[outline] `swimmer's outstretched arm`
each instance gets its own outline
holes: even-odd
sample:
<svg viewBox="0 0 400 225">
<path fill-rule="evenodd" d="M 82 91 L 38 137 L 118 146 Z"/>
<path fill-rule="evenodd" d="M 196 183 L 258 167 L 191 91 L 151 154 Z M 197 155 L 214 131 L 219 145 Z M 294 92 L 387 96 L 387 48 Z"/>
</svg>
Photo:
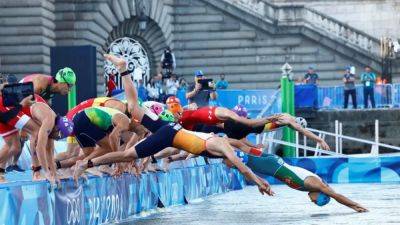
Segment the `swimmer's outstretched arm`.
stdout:
<svg viewBox="0 0 400 225">
<path fill-rule="evenodd" d="M 75 163 L 79 160 L 81 160 L 85 158 L 85 155 L 81 154 L 82 155 L 74 156 L 73 157 L 60 161 L 57 162 L 59 163 L 61 168 L 69 168 L 75 165 Z"/>
<path fill-rule="evenodd" d="M 318 178 L 314 177 L 308 177 L 305 181 L 305 186 L 312 189 L 317 190 L 318 190 L 333 198 L 338 202 L 358 212 L 368 212 L 368 210 L 359 204 L 340 194 L 335 192 L 333 189 L 326 184 L 322 182 Z"/>
<path fill-rule="evenodd" d="M 275 195 L 275 194 L 270 187 L 270 184 L 268 182 L 257 175 L 254 174 L 255 179 L 260 183 L 262 183 L 266 188 L 266 193 L 271 196 Z M 224 157 L 223 162 L 226 166 L 230 168 L 235 167 L 237 168 L 236 164 L 232 162 L 232 161 L 227 158 L 225 158 Z M 252 172 L 249 168 L 248 169 Z M 241 163 L 244 165 L 242 162 Z M 244 175 L 246 176 L 245 173 Z M 261 193 L 261 190 L 260 191 Z"/>
<path fill-rule="evenodd" d="M 235 155 L 233 149 L 232 151 L 224 150 L 223 153 L 226 158 L 244 175 L 246 179 L 254 182 L 259 187 L 259 191 L 263 194 L 267 194 L 271 196 L 273 195 L 273 193 L 270 187 L 263 179 L 259 179 L 253 172 L 250 168 L 249 168 Z"/>
<path fill-rule="evenodd" d="M 301 133 L 307 137 L 313 140 L 318 143 L 323 150 L 330 150 L 330 148 L 328 144 L 322 139 L 310 131 L 304 128 L 299 124 L 295 121 L 294 117 L 288 114 L 282 114 L 277 121 L 277 122 L 281 124 L 290 126 L 293 129 Z"/>
</svg>

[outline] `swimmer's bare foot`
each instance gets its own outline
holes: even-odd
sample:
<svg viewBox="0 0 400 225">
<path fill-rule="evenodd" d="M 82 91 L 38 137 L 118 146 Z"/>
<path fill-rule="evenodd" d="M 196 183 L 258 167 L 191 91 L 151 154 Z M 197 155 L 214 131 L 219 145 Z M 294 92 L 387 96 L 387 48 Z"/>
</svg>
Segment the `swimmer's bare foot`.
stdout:
<svg viewBox="0 0 400 225">
<path fill-rule="evenodd" d="M 148 164 L 146 169 L 144 170 L 147 172 L 157 172 L 157 171 L 155 167 L 151 162 L 150 164 Z"/>
<path fill-rule="evenodd" d="M 78 184 L 79 177 L 82 175 L 87 168 L 87 161 L 86 161 L 81 160 L 76 162 L 75 168 L 73 176 L 75 183 Z"/>
<path fill-rule="evenodd" d="M 126 170 L 127 168 L 127 164 L 125 163 L 117 163 L 115 168 L 114 171 L 113 175 L 114 177 L 118 177 L 122 175 Z"/>
<path fill-rule="evenodd" d="M 197 156 L 191 153 L 188 155 L 187 156 L 185 159 L 186 160 L 190 160 L 188 159 L 194 158 Z"/>
<path fill-rule="evenodd" d="M 131 162 L 133 163 L 132 166 L 132 172 L 136 177 L 140 177 L 141 174 L 144 168 L 143 167 L 142 161 L 140 159 L 137 163 L 135 162 Z"/>
<path fill-rule="evenodd" d="M 70 168 L 66 168 L 64 169 L 58 169 L 57 172 L 57 176 L 60 177 L 58 178 L 62 180 L 64 179 L 68 179 L 72 177 L 73 176 L 73 172 Z"/>
<path fill-rule="evenodd" d="M 127 61 L 126 63 L 125 59 L 117 57 L 117 56 L 110 54 L 104 54 L 105 59 L 110 61 L 113 65 L 114 64 L 117 69 L 120 73 L 125 72 L 127 69 Z"/>
<path fill-rule="evenodd" d="M 152 163 L 156 171 L 163 171 L 164 172 L 163 168 L 161 167 L 156 163 Z"/>
<path fill-rule="evenodd" d="M 54 175 L 49 172 L 47 173 L 45 173 L 45 177 L 50 184 L 50 185 L 53 189 L 58 187 L 59 184 L 60 186 L 60 181 L 56 175 L 54 173 Z"/>
<path fill-rule="evenodd" d="M 33 175 L 32 180 L 35 181 L 40 181 L 45 180 L 45 178 L 41 173 L 40 171 L 35 171 L 37 172 L 33 172 Z"/>
<path fill-rule="evenodd" d="M 92 167 L 93 168 L 88 168 L 86 171 L 91 174 L 97 176 L 102 177 L 103 175 L 102 170 L 101 172 L 98 168 Z"/>
<path fill-rule="evenodd" d="M 165 172 L 169 171 L 170 161 L 168 158 L 164 158 L 162 161 L 162 168 L 164 172 Z"/>
<path fill-rule="evenodd" d="M 101 171 L 101 172 L 106 174 L 112 176 L 114 172 L 113 168 L 109 167 L 111 166 L 106 165 L 102 165 L 98 167 L 98 170 Z"/>
</svg>

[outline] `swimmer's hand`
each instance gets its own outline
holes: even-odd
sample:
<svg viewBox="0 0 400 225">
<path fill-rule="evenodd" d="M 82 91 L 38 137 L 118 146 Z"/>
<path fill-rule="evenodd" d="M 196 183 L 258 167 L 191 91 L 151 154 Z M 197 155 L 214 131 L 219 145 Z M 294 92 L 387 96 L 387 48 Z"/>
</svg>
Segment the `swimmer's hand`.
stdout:
<svg viewBox="0 0 400 225">
<path fill-rule="evenodd" d="M 188 159 L 194 158 L 197 156 L 191 153 L 184 159 L 186 160 L 190 160 Z"/>
<path fill-rule="evenodd" d="M 270 186 L 268 185 L 262 184 L 264 185 L 260 185 L 258 188 L 259 190 L 262 195 L 266 194 L 270 196 L 273 196 L 275 193 L 272 191 Z"/>
<path fill-rule="evenodd" d="M 367 212 L 369 212 L 369 210 L 358 204 L 357 205 L 351 206 L 351 208 L 360 213 Z"/>
<path fill-rule="evenodd" d="M 321 149 L 325 150 L 330 151 L 330 148 L 328 144 L 322 139 L 319 141 L 318 142 L 318 143 L 321 148 Z"/>
<path fill-rule="evenodd" d="M 264 193 L 270 196 L 273 196 L 275 194 L 271 189 L 271 187 L 269 183 L 265 180 L 260 177 L 257 176 L 259 182 L 256 182 L 259 184 L 258 187 L 261 194 L 264 195 Z"/>
<path fill-rule="evenodd" d="M 87 168 L 87 161 L 80 160 L 76 162 L 75 168 L 73 176 L 74 180 L 76 185 L 78 186 L 79 177 L 82 175 Z"/>
</svg>

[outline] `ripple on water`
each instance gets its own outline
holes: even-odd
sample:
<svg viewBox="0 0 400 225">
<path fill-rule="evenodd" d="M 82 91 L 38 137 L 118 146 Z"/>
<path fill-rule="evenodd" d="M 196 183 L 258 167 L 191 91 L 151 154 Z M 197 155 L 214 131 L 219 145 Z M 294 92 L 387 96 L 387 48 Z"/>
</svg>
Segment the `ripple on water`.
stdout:
<svg viewBox="0 0 400 225">
<path fill-rule="evenodd" d="M 333 184 L 332 187 L 340 193 L 363 205 L 371 211 L 367 213 L 357 213 L 350 209 L 334 201 L 323 207 L 319 207 L 310 202 L 306 193 L 295 191 L 283 185 L 274 185 L 273 188 L 277 194 L 273 197 L 261 196 L 256 187 L 248 187 L 240 191 L 235 191 L 220 195 L 210 197 L 196 203 L 188 205 L 169 208 L 146 217 L 135 218 L 119 225 L 141 224 L 152 225 L 160 224 L 177 225 L 191 225 L 204 224 L 211 225 L 230 224 L 234 225 L 245 224 L 280 224 L 284 225 L 335 224 L 363 224 L 367 225 L 400 224 L 400 184 Z"/>
</svg>

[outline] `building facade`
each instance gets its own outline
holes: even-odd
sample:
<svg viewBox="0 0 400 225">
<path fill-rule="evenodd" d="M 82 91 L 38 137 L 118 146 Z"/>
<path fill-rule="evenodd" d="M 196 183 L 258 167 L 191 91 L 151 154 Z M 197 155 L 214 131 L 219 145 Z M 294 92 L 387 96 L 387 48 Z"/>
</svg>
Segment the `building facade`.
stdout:
<svg viewBox="0 0 400 225">
<path fill-rule="evenodd" d="M 130 68 L 141 67 L 143 74 L 148 77 L 157 73 L 157 67 L 163 50 L 169 45 L 176 55 L 177 63 L 176 73 L 185 77 L 191 82 L 194 70 L 201 69 L 208 75 L 215 78 L 221 73 L 225 73 L 233 88 L 257 88 L 276 87 L 281 73 L 280 68 L 287 61 L 293 66 L 295 75 L 301 78 L 309 66 L 314 66 L 320 75 L 322 84 L 339 84 L 342 72 L 347 65 L 354 65 L 359 73 L 365 65 L 370 65 L 376 72 L 381 73 L 379 39 L 374 36 L 331 17 L 321 10 L 301 5 L 274 3 L 270 1 L 238 0 L 22 0 L 18 1 L 6 0 L 0 2 L 0 56 L 1 60 L 0 73 L 11 73 L 21 76 L 32 73 L 50 73 L 50 48 L 56 46 L 93 45 L 97 50 L 98 95 L 104 94 L 104 75 L 112 72 L 112 67 L 104 63 L 102 53 L 111 51 L 130 59 Z M 396 82 L 400 70 L 395 64 L 393 71 Z M 146 27 L 140 26 L 145 21 Z"/>
</svg>

